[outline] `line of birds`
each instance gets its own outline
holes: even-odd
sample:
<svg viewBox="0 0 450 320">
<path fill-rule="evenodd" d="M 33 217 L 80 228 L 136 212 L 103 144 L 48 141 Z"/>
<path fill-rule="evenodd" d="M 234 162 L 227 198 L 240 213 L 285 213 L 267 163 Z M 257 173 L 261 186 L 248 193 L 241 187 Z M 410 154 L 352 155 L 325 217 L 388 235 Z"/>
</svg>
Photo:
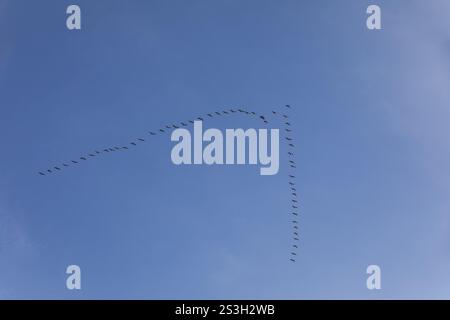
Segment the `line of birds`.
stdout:
<svg viewBox="0 0 450 320">
<path fill-rule="evenodd" d="M 59 166 L 55 166 L 44 171 L 39 171 L 38 174 L 43 176 L 61 171 L 64 168 L 80 164 L 82 162 L 106 153 L 113 153 L 117 151 L 127 150 L 131 147 L 139 146 L 137 144 L 146 142 L 145 138 L 136 138 L 127 145 L 109 147 L 91 152 L 78 158 L 63 163 Z M 169 129 L 176 129 L 182 127 L 186 127 L 191 124 L 196 120 L 204 121 L 205 118 L 212 118 L 216 116 L 228 115 L 238 113 L 257 117 L 260 120 L 267 124 L 269 123 L 266 117 L 255 112 L 241 109 L 232 109 L 212 112 L 188 121 L 175 124 L 166 125 L 154 131 L 148 131 L 148 135 L 153 136 L 167 133 Z M 293 242 L 290 261 L 296 262 L 295 258 L 297 255 L 299 237 L 298 226 L 298 201 L 295 176 L 289 172 L 288 178 L 289 190 L 292 197 L 291 202 L 292 209 L 291 214 L 294 215 L 294 220 L 292 220 L 293 230 Z M 281 118 L 284 124 L 285 138 L 288 148 L 288 165 L 291 170 L 296 168 L 294 149 L 294 139 L 290 136 L 292 133 L 292 127 L 288 115 L 277 111 L 272 111 L 272 114 Z M 290 105 L 285 105 L 285 108 L 292 109 Z"/>
<path fill-rule="evenodd" d="M 298 208 L 298 196 L 296 186 L 296 177 L 293 173 L 289 172 L 288 177 L 288 185 L 291 198 L 291 207 L 292 209 L 290 213 L 294 216 L 292 222 L 292 232 L 293 238 L 292 250 L 290 253 L 290 261 L 295 263 L 297 254 L 299 237 L 299 223 L 297 219 L 299 215 Z M 276 111 L 272 111 L 273 114 L 280 117 L 284 124 L 285 138 L 288 149 L 287 153 L 288 157 L 288 165 L 291 170 L 296 169 L 296 166 L 294 150 L 295 149 L 294 140 L 291 135 L 293 131 L 289 116 L 286 114 L 281 114 Z M 284 106 L 288 109 L 292 109 L 290 105 Z"/>
<path fill-rule="evenodd" d="M 144 138 L 136 138 L 127 145 L 109 147 L 101 149 L 95 150 L 92 152 L 87 154 L 63 163 L 58 166 L 54 166 L 43 171 L 38 171 L 39 175 L 43 176 L 59 172 L 64 168 L 77 165 L 91 158 L 94 158 L 107 153 L 112 153 L 118 151 L 128 150 L 132 147 L 138 146 L 139 143 L 147 142 Z M 159 134 L 163 134 L 167 133 L 169 129 L 176 129 L 182 127 L 186 127 L 190 124 L 187 123 L 193 124 L 195 120 L 205 121 L 203 120 L 207 117 L 211 117 L 239 113 L 257 117 L 266 124 L 269 124 L 265 116 L 257 114 L 256 112 L 250 111 L 241 108 L 239 109 L 232 109 L 220 111 L 216 111 L 212 113 L 208 113 L 204 116 L 199 116 L 193 120 L 189 120 L 185 122 L 181 122 L 178 124 L 174 124 L 166 125 L 156 130 L 152 131 L 148 131 L 147 134 L 151 136 L 155 136 Z"/>
</svg>

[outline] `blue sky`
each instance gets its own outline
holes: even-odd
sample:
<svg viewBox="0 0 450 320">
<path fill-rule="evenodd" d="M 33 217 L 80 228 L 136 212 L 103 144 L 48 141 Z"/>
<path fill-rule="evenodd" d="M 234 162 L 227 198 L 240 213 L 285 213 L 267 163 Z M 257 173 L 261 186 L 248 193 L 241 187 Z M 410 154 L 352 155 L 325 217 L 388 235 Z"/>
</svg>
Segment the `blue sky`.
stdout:
<svg viewBox="0 0 450 320">
<path fill-rule="evenodd" d="M 450 298 L 450 157 L 449 128 L 450 6 L 446 0 L 422 1 L 226 1 L 0 1 L 0 244 L 0 298 L 78 299 L 111 298 L 177 299 L 224 298 L 280 299 L 343 298 Z M 103 147 L 125 143 L 163 125 L 225 108 L 242 107 L 265 114 L 286 104 L 293 105 L 292 120 L 297 151 L 296 173 L 301 205 L 301 240 L 296 264 L 289 262 L 291 240 L 285 147 L 281 148 L 281 166 L 278 176 L 261 176 L 255 166 L 174 166 L 170 159 L 170 136 L 159 136 L 133 150 L 92 160 L 56 175 L 41 177 L 36 172 Z M 367 31 L 365 23 L 367 5 L 375 3 L 382 7 L 382 31 Z M 206 127 L 228 128 L 261 126 L 259 122 L 243 117 L 205 122 Z M 82 291 L 67 291 L 65 268 L 72 263 L 82 267 Z M 82 10 L 82 31 L 67 31 L 65 8 L 75 2 Z M 369 291 L 366 287 L 366 266 L 377 263 L 382 269 L 382 290 Z"/>
</svg>

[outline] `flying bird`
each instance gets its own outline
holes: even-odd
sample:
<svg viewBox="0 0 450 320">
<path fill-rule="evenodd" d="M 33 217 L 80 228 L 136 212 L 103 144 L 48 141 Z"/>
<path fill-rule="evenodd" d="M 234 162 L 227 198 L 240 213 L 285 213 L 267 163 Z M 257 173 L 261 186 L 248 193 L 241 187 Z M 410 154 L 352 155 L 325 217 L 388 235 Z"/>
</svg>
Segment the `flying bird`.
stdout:
<svg viewBox="0 0 450 320">
<path fill-rule="evenodd" d="M 213 115 L 209 113 L 207 114 L 209 117 L 213 117 Z"/>
<path fill-rule="evenodd" d="M 288 108 L 291 109 L 291 106 L 289 105 L 284 106 Z"/>
<path fill-rule="evenodd" d="M 196 118 L 201 121 L 203 121 L 203 118 L 201 117 Z"/>
<path fill-rule="evenodd" d="M 229 113 L 226 111 L 222 111 L 223 113 L 228 115 Z"/>
<path fill-rule="evenodd" d="M 218 113 L 216 110 L 215 114 L 217 115 L 221 115 L 219 111 Z"/>
<path fill-rule="evenodd" d="M 39 174 L 45 176 L 45 174 L 43 172 L 39 172 Z"/>
<path fill-rule="evenodd" d="M 296 253 L 292 252 L 291 253 L 292 255 L 296 255 Z"/>
<path fill-rule="evenodd" d="M 172 127 L 168 125 L 164 126 L 168 129 L 170 129 Z"/>
<path fill-rule="evenodd" d="M 290 261 L 295 262 L 295 260 L 291 258 Z"/>
<path fill-rule="evenodd" d="M 285 122 L 286 125 L 290 126 L 290 123 L 289 122 Z"/>
<path fill-rule="evenodd" d="M 181 122 L 182 127 L 183 126 L 187 126 L 187 124 L 183 122 Z"/>
<path fill-rule="evenodd" d="M 293 175 L 289 175 L 290 178 L 297 178 Z"/>
<path fill-rule="evenodd" d="M 298 229 L 298 226 L 293 226 L 294 229 Z"/>
<path fill-rule="evenodd" d="M 88 160 L 84 157 L 80 157 L 80 159 L 84 160 Z"/>
<path fill-rule="evenodd" d="M 48 168 L 47 172 L 51 173 L 53 172 L 49 169 Z"/>
<path fill-rule="evenodd" d="M 60 168 L 55 166 L 54 168 L 57 170 L 62 170 Z"/>
<path fill-rule="evenodd" d="M 77 161 L 71 160 L 73 163 L 78 164 L 78 162 Z"/>
<path fill-rule="evenodd" d="M 157 135 L 155 133 L 150 131 L 149 134 L 152 135 Z"/>
<path fill-rule="evenodd" d="M 298 248 L 298 246 L 294 244 L 293 247 Z"/>
<path fill-rule="evenodd" d="M 63 163 L 63 166 L 68 167 L 69 165 L 65 163 Z"/>
<path fill-rule="evenodd" d="M 164 133 L 165 131 L 162 129 L 160 129 L 158 130 Z"/>
</svg>

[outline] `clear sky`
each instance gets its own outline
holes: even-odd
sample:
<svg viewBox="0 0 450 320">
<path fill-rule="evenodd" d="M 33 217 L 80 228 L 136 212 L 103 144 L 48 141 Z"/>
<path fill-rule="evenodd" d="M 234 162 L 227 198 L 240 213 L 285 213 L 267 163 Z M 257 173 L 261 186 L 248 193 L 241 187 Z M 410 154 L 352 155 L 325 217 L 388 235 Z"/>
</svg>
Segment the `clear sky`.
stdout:
<svg viewBox="0 0 450 320">
<path fill-rule="evenodd" d="M 340 298 L 450 298 L 450 128 L 448 121 L 450 114 L 450 3 L 444 0 L 422 1 L 321 1 L 218 0 L 124 1 L 0 0 L 0 293 L 0 298 L 88 298 L 210 299 L 225 298 L 281 299 Z M 281 166 L 278 176 L 261 176 L 255 166 L 175 166 L 170 159 L 171 142 L 168 135 L 153 137 L 132 150 L 105 155 L 54 175 L 40 176 L 37 172 L 101 148 L 123 144 L 174 121 L 184 121 L 211 111 L 242 107 L 264 114 L 289 103 L 293 107 L 291 119 L 296 143 L 297 183 L 300 199 L 300 244 L 296 264 L 288 261 L 292 236 L 285 147 L 281 148 Z M 261 123 L 238 115 L 224 120 L 213 118 L 203 125 L 220 128 L 259 127 Z M 82 31 L 68 31 L 65 24 L 67 5 L 77 3 L 82 9 Z M 370 31 L 366 28 L 366 7 L 374 2 L 382 8 L 382 30 Z M 72 263 L 82 267 L 82 290 L 67 291 L 65 268 Z M 382 290 L 366 289 L 366 266 L 378 264 L 382 271 Z"/>
</svg>

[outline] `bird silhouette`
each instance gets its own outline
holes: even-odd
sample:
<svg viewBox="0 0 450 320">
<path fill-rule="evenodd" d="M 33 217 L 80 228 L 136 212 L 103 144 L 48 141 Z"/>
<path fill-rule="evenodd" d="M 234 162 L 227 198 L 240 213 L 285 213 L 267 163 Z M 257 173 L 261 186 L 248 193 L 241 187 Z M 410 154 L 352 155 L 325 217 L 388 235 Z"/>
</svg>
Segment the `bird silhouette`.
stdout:
<svg viewBox="0 0 450 320">
<path fill-rule="evenodd" d="M 290 126 L 291 124 L 289 122 L 285 122 L 286 125 Z"/>
<path fill-rule="evenodd" d="M 298 229 L 298 226 L 293 226 L 294 229 Z"/>
<path fill-rule="evenodd" d="M 60 168 L 55 166 L 54 168 L 57 170 L 62 170 Z"/>
<path fill-rule="evenodd" d="M 145 140 L 141 138 L 136 139 L 140 141 L 142 142 L 145 142 Z"/>
<path fill-rule="evenodd" d="M 182 127 L 183 126 L 187 126 L 187 124 L 183 122 L 181 122 Z"/>
<path fill-rule="evenodd" d="M 284 106 L 288 108 L 291 109 L 291 106 L 289 105 Z"/>
<path fill-rule="evenodd" d="M 165 131 L 162 129 L 160 129 L 158 130 L 164 133 Z"/>
<path fill-rule="evenodd" d="M 73 163 L 78 164 L 78 162 L 77 161 L 71 160 Z"/>
<path fill-rule="evenodd" d="M 213 115 L 209 113 L 207 114 L 209 117 L 213 117 Z"/>
<path fill-rule="evenodd" d="M 218 113 L 216 110 L 215 114 L 217 115 L 221 115 L 219 111 Z"/>
<path fill-rule="evenodd" d="M 295 241 L 299 241 L 299 238 L 295 237 L 294 238 Z"/>
<path fill-rule="evenodd" d="M 150 131 L 149 134 L 152 135 L 157 135 L 155 133 Z"/>
<path fill-rule="evenodd" d="M 45 174 L 43 172 L 39 172 L 39 174 L 45 176 Z"/>
<path fill-rule="evenodd" d="M 297 262 L 295 260 L 291 258 L 290 261 L 295 262 Z"/>
<path fill-rule="evenodd" d="M 47 172 L 51 173 L 53 172 L 49 169 L 47 169 Z"/>
<path fill-rule="evenodd" d="M 84 157 L 80 157 L 80 159 L 85 161 L 88 160 Z"/>
<path fill-rule="evenodd" d="M 203 121 L 203 118 L 201 117 L 196 118 L 201 121 Z"/>
<path fill-rule="evenodd" d="M 293 175 L 289 175 L 290 178 L 297 178 Z"/>
</svg>

